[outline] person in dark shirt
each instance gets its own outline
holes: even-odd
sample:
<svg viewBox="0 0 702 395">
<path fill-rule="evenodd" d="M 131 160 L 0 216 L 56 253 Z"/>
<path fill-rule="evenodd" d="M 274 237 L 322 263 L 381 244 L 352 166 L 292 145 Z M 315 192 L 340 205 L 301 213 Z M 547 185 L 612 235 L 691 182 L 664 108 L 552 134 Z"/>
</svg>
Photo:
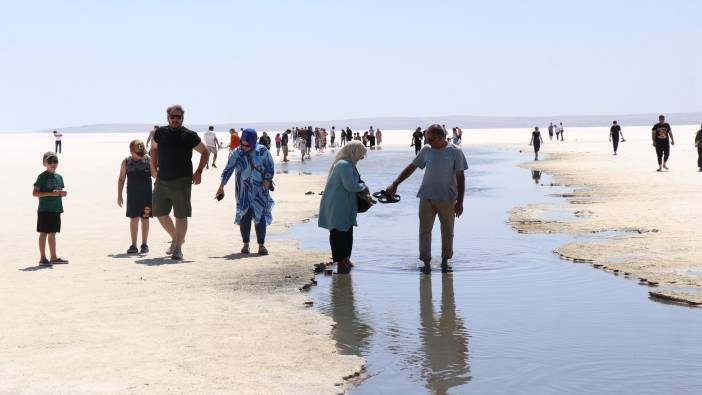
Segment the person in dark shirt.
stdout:
<svg viewBox="0 0 702 395">
<path fill-rule="evenodd" d="M 424 138 L 424 134 L 419 126 L 415 131 L 412 136 L 413 140 L 411 146 L 414 146 L 415 150 L 415 155 L 417 155 L 418 154 L 422 147 L 422 141 Z"/>
<path fill-rule="evenodd" d="M 289 136 L 292 130 L 288 129 L 283 133 L 283 134 L 281 138 L 281 145 L 283 153 L 283 162 L 287 162 L 289 161 L 287 158 L 289 150 L 288 146 L 289 140 Z"/>
<path fill-rule="evenodd" d="M 40 266 L 51 266 L 55 264 L 68 264 L 68 260 L 58 257 L 56 253 L 56 233 L 61 232 L 61 214 L 63 211 L 62 198 L 67 196 L 63 179 L 59 174 L 55 172 L 59 162 L 57 154 L 53 152 L 46 152 L 43 157 L 43 164 L 46 170 L 39 175 L 33 186 L 32 196 L 39 198 L 39 203 L 37 213 L 37 230 L 39 237 Z M 50 258 L 46 258 L 46 249 L 47 239 L 49 244 Z"/>
<path fill-rule="evenodd" d="M 202 172 L 209 160 L 209 152 L 196 133 L 183 127 L 184 109 L 179 105 L 174 105 L 167 109 L 168 126 L 159 128 L 155 133 L 150 152 L 151 161 L 150 165 L 152 177 L 156 177 L 152 198 L 152 213 L 172 238 L 171 245 L 167 252 L 175 260 L 182 260 L 183 256 L 181 248 L 187 231 L 188 219 L 191 215 L 191 193 L 192 185 L 200 185 Z M 198 151 L 201 155 L 197 170 L 193 173 L 192 156 L 192 150 Z M 172 208 L 176 219 L 175 224 L 170 216 Z"/>
<path fill-rule="evenodd" d="M 558 130 L 560 134 L 560 141 L 564 141 L 564 128 L 562 122 L 560 122 L 558 126 Z"/>
<path fill-rule="evenodd" d="M 266 147 L 266 149 L 270 151 L 271 141 L 270 136 L 264 131 L 259 139 L 258 144 L 260 144 Z"/>
<path fill-rule="evenodd" d="M 538 127 L 535 127 L 535 129 L 532 133 L 532 137 L 530 142 L 529 145 L 533 145 L 534 149 L 535 157 L 534 161 L 538 161 L 538 153 L 540 149 L 540 145 L 544 142 L 542 138 Z"/>
<path fill-rule="evenodd" d="M 621 141 L 624 141 L 624 137 L 620 125 L 619 126 L 616 120 L 612 122 L 614 123 L 610 129 L 610 133 L 609 138 L 610 142 L 612 142 L 613 146 L 614 155 L 617 155 L 618 146 L 620 141 L 620 137 L 621 137 Z"/>
<path fill-rule="evenodd" d="M 311 126 L 308 126 L 305 133 L 306 145 L 306 153 L 307 159 L 311 159 L 311 149 L 313 137 L 314 133 Z M 304 152 L 303 155 L 304 157 Z"/>
<path fill-rule="evenodd" d="M 662 169 L 668 170 L 667 163 L 670 153 L 670 146 L 674 144 L 674 137 L 670 125 L 665 120 L 664 115 L 659 115 L 659 122 L 652 127 L 652 134 L 653 146 L 655 147 L 659 166 L 657 171 L 660 172 L 664 170 Z"/>
<path fill-rule="evenodd" d="M 148 241 L 149 227 L 149 221 L 152 216 L 152 188 L 150 168 L 150 159 L 146 152 L 145 144 L 139 140 L 133 140 L 129 145 L 130 155 L 121 161 L 118 183 L 117 203 L 121 208 L 124 202 L 123 191 L 126 181 L 127 191 L 126 215 L 130 220 L 131 245 L 127 251 L 128 254 L 149 253 Z M 141 223 L 142 237 L 142 243 L 140 249 L 136 247 L 139 223 Z"/>
<path fill-rule="evenodd" d="M 695 140 L 695 147 L 697 148 L 698 156 L 698 171 L 702 172 L 702 128 L 696 133 Z"/>
</svg>

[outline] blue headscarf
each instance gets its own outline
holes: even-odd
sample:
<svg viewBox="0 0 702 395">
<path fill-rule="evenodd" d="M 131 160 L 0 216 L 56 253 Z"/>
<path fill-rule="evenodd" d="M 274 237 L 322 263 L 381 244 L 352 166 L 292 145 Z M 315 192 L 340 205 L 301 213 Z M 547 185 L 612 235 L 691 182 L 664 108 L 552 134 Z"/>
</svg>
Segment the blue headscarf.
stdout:
<svg viewBox="0 0 702 395">
<path fill-rule="evenodd" d="M 241 141 L 244 141 L 249 144 L 251 148 L 252 149 L 247 152 L 252 152 L 256 149 L 257 141 L 258 143 L 257 133 L 255 129 L 251 128 L 247 128 L 243 130 L 241 137 Z"/>
</svg>

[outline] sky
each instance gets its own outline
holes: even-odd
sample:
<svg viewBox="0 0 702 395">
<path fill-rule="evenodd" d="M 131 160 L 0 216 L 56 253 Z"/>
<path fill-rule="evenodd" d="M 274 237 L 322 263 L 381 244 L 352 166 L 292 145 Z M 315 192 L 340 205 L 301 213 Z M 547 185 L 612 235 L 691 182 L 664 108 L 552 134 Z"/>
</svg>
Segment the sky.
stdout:
<svg viewBox="0 0 702 395">
<path fill-rule="evenodd" d="M 364 1 L 155 1 L 0 1 L 0 131 L 26 131 L 105 123 L 164 123 L 166 106 L 177 102 L 185 107 L 187 123 L 204 123 L 341 119 L 362 117 L 458 115 L 523 116 L 619 114 L 702 111 L 702 1 L 507 1 Z"/>
</svg>

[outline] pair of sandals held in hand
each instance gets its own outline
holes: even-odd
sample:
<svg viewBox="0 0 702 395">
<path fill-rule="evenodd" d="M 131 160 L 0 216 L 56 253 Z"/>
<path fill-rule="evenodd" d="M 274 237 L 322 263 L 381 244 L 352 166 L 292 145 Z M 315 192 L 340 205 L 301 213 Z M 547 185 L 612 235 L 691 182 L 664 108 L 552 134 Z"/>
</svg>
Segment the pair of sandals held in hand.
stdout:
<svg viewBox="0 0 702 395">
<path fill-rule="evenodd" d="M 401 200 L 401 196 L 396 194 L 391 196 L 384 190 L 380 190 L 382 191 L 377 192 L 372 195 L 375 198 L 381 203 L 385 204 L 390 203 L 396 203 L 400 201 Z"/>
</svg>

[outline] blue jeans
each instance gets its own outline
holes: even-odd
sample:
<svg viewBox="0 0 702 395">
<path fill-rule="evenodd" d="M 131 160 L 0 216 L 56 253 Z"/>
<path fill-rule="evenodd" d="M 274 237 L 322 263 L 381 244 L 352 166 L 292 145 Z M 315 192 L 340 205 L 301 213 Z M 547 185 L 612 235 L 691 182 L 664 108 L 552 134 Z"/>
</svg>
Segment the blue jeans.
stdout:
<svg viewBox="0 0 702 395">
<path fill-rule="evenodd" d="M 253 209 L 249 209 L 240 219 L 240 230 L 242 238 L 243 243 L 249 243 L 250 239 L 251 228 L 251 224 L 253 220 Z M 259 223 L 255 224 L 255 230 L 258 244 L 265 244 L 266 226 L 267 226 L 265 218 L 261 218 Z"/>
</svg>

